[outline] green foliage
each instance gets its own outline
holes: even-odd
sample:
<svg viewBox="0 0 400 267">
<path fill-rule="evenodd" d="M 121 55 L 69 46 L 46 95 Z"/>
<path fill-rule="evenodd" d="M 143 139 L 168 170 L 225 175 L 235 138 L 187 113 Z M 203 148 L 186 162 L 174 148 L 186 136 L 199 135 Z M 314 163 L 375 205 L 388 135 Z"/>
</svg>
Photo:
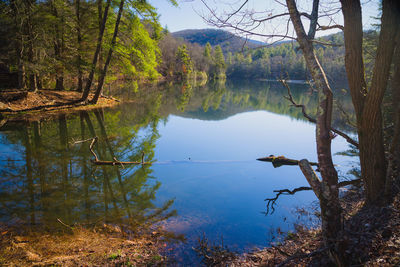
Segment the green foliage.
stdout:
<svg viewBox="0 0 400 267">
<path fill-rule="evenodd" d="M 181 45 L 183 46 L 178 47 L 178 50 L 176 54 L 176 61 L 177 69 L 176 76 L 180 79 L 187 79 L 191 74 L 193 70 L 193 64 L 189 55 L 187 49 L 186 45 Z"/>
<path fill-rule="evenodd" d="M 297 44 L 285 42 L 272 46 L 260 48 L 243 52 L 238 52 L 233 55 L 232 59 L 228 60 L 228 64 L 226 73 L 229 78 L 234 77 L 262 79 L 287 79 L 304 80 L 308 79 L 308 75 L 304 58 Z M 342 81 L 346 78 L 344 62 L 344 46 L 333 46 L 316 44 L 316 54 L 326 73 L 330 80 Z M 334 44 L 343 44 L 343 34 L 333 34 L 319 39 L 319 41 Z"/>
<path fill-rule="evenodd" d="M 211 56 L 212 48 L 209 42 L 208 41 L 204 49 L 204 56 L 207 60 L 211 61 L 212 57 Z"/>
<path fill-rule="evenodd" d="M 30 1 L 14 0 L 14 1 L 1 1 L 0 20 L 1 27 L 0 32 L 0 61 L 15 71 L 20 71 L 25 80 L 24 85 L 31 86 L 30 76 L 35 77 L 37 85 L 47 88 L 57 86 L 58 89 L 67 88 L 75 89 L 77 85 L 77 75 L 83 81 L 90 71 L 101 24 L 101 18 L 104 14 L 106 4 L 105 0 L 93 1 L 76 0 L 72 1 L 60 0 Z M 106 83 L 112 83 L 115 79 L 144 80 L 156 80 L 159 76 L 157 70 L 160 60 L 160 51 L 158 47 L 162 29 L 158 21 L 158 15 L 155 8 L 146 1 L 138 0 L 126 1 L 115 50 L 107 74 Z M 97 75 L 102 68 L 110 47 L 116 21 L 119 1 L 111 1 L 111 6 L 108 13 L 102 45 L 97 67 Z M 176 0 L 168 0 L 173 5 L 177 5 Z"/>
<path fill-rule="evenodd" d="M 143 79 L 146 80 L 152 80 L 157 79 L 159 75 L 155 68 L 158 66 L 157 56 L 160 52 L 156 41 L 152 39 L 149 33 L 141 22 L 137 16 L 132 15 L 124 20 L 121 26 L 121 33 L 116 46 L 116 56 L 114 59 L 114 65 L 120 66 L 120 70 L 125 76 L 135 80 Z"/>
</svg>

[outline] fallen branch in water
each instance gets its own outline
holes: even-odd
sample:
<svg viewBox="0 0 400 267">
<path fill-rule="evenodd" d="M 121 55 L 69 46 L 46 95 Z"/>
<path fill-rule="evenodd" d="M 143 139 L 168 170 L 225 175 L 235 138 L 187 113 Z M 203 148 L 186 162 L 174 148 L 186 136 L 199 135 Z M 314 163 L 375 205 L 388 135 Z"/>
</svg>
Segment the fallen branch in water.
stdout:
<svg viewBox="0 0 400 267">
<path fill-rule="evenodd" d="M 142 158 L 140 162 L 136 161 L 125 161 L 127 162 L 117 160 L 114 156 L 114 158 L 113 161 L 107 161 L 99 160 L 96 153 L 94 152 L 93 147 L 94 145 L 97 141 L 98 137 L 97 136 L 93 138 L 92 137 L 92 141 L 89 147 L 90 151 L 91 152 L 95 159 L 93 160 L 92 161 L 93 164 L 98 165 L 109 165 L 118 166 L 118 165 L 123 167 L 123 165 L 128 164 L 139 164 L 143 165 L 147 164 L 151 164 L 151 162 L 144 162 L 144 153 L 142 153 Z M 86 141 L 88 140 L 83 140 Z"/>
<path fill-rule="evenodd" d="M 268 214 L 272 214 L 275 210 L 276 201 L 277 201 L 281 194 L 282 195 L 293 195 L 298 192 L 302 191 L 306 191 L 313 190 L 311 187 L 304 186 L 300 187 L 299 187 L 292 190 L 287 189 L 275 190 L 272 192 L 276 193 L 275 197 L 266 199 L 263 201 L 267 201 L 267 211 L 265 212 L 266 216 Z M 354 179 L 356 180 L 344 181 L 340 182 L 336 185 L 340 188 L 348 185 L 357 185 L 361 183 L 361 179 Z M 271 213 L 270 213 L 270 209 L 271 209 Z"/>
<path fill-rule="evenodd" d="M 285 165 L 298 165 L 300 160 L 290 159 L 283 156 L 278 156 L 270 155 L 270 156 L 256 159 L 260 161 L 271 162 L 275 169 L 276 168 Z M 314 166 L 318 166 L 318 163 L 312 162 L 310 162 L 310 165 Z"/>
<path fill-rule="evenodd" d="M 72 145 L 83 143 L 90 141 L 93 141 L 94 138 L 87 138 L 89 139 L 75 141 L 74 138 L 72 138 L 72 142 L 69 143 Z"/>
</svg>

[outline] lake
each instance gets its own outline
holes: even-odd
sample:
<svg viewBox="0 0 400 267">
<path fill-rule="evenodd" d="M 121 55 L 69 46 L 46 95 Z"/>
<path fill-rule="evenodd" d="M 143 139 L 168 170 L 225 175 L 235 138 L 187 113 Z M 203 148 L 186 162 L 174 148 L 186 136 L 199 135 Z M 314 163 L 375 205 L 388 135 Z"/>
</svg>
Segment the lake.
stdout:
<svg viewBox="0 0 400 267">
<path fill-rule="evenodd" d="M 62 226 L 58 220 L 70 225 L 77 224 L 91 225 L 100 222 L 125 225 L 157 224 L 176 234 L 183 234 L 186 240 L 184 244 L 172 245 L 172 254 L 180 264 L 198 262 L 192 249 L 199 237 L 206 236 L 209 241 L 223 244 L 236 251 L 245 251 L 255 247 L 265 247 L 277 238 L 277 228 L 284 232 L 294 230 L 294 223 L 302 223 L 312 226 L 316 220 L 295 212 L 297 208 L 309 207 L 317 199 L 311 191 L 304 191 L 291 196 L 281 196 L 275 206 L 275 212 L 266 215 L 266 203 L 263 199 L 275 196 L 273 190 L 303 186 L 308 184 L 297 166 L 283 166 L 275 169 L 270 163 L 256 161 L 257 158 L 270 155 L 283 155 L 289 158 L 316 160 L 315 125 L 304 120 L 299 109 L 291 107 L 285 98 L 286 89 L 277 82 L 228 81 L 206 85 L 174 84 L 164 84 L 140 90 L 137 94 L 122 88 L 115 92 L 132 101 L 109 109 L 62 114 L 39 120 L 10 120 L 0 128 L 0 222 L 11 224 L 20 224 L 26 227 L 40 226 L 50 231 L 58 231 Z M 293 97 L 307 106 L 311 114 L 316 114 L 318 96 L 307 84 L 291 84 Z M 94 151 L 100 160 L 140 161 L 144 154 L 144 161 L 153 163 L 148 165 L 98 166 L 91 163 L 93 156 L 89 149 L 90 141 L 80 142 L 98 136 Z M 342 175 L 352 166 L 347 157 L 335 155 L 334 161 Z M 333 141 L 333 153 L 349 149 L 347 143 L 338 136 Z M 342 109 L 350 110 L 351 102 L 345 95 L 335 100 Z M 343 119 L 336 115 L 333 122 L 336 127 L 347 130 Z"/>
</svg>

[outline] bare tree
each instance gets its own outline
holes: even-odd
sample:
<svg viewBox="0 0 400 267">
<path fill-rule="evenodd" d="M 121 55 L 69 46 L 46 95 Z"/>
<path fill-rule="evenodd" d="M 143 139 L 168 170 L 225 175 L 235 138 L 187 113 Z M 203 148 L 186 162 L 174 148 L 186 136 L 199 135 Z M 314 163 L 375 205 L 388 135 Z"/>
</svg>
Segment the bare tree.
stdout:
<svg viewBox="0 0 400 267">
<path fill-rule="evenodd" d="M 400 34 L 400 2 L 393 0 L 382 0 L 382 9 L 381 28 L 371 83 L 368 87 L 365 77 L 362 46 L 363 42 L 362 13 L 360 0 L 343 0 L 322 5 L 318 0 L 314 0 L 310 13 L 300 11 L 300 3 L 293 0 L 288 0 L 284 3 L 277 0 L 275 2 L 280 12 L 274 14 L 273 10 L 259 11 L 246 9 L 249 0 L 244 0 L 238 8 L 221 14 L 202 0 L 211 15 L 206 18 L 208 22 L 215 26 L 229 28 L 240 34 L 247 36 L 251 35 L 265 37 L 274 42 L 284 39 L 292 39 L 298 42 L 302 51 L 312 78 L 320 94 L 318 115 L 316 119 L 308 119 L 316 123 L 316 138 L 319 168 L 321 172 L 322 182 L 317 176 L 306 160 L 301 160 L 299 164 L 312 189 L 319 199 L 322 213 L 322 230 L 325 242 L 337 264 L 340 264 L 340 242 L 335 242 L 340 236 L 341 214 L 338 196 L 338 181 L 336 171 L 332 163 L 331 146 L 332 133 L 336 131 L 331 127 L 332 109 L 332 92 L 323 70 L 314 51 L 313 43 L 325 43 L 314 39 L 316 31 L 323 30 L 339 29 L 344 31 L 346 55 L 345 60 L 347 75 L 352 98 L 356 113 L 359 144 L 354 140 L 341 134 L 350 144 L 357 145 L 360 151 L 360 157 L 362 177 L 364 184 L 367 204 L 383 204 L 386 196 L 390 196 L 393 180 L 398 181 L 399 144 L 400 126 L 399 104 Z M 390 76 L 391 63 L 395 64 L 392 79 L 393 114 L 392 133 L 389 139 L 388 149 L 385 153 L 382 115 L 381 108 L 384 95 L 387 89 Z M 343 12 L 344 25 L 337 24 L 332 16 Z M 270 21 L 280 19 L 280 25 L 286 25 L 283 28 Z M 326 25 L 321 25 L 321 18 L 329 18 Z M 303 22 L 307 21 L 309 27 L 307 34 Z M 296 106 L 305 108 L 292 102 Z"/>
<path fill-rule="evenodd" d="M 210 23 L 219 27 L 229 27 L 239 34 L 260 36 L 268 38 L 273 42 L 279 41 L 283 39 L 292 39 L 297 41 L 303 54 L 309 71 L 320 94 L 317 119 L 313 120 L 316 124 L 316 139 L 319 168 L 322 180 L 316 175 L 307 160 L 301 160 L 299 165 L 307 180 L 320 202 L 322 225 L 322 232 L 325 244 L 329 249 L 331 258 L 339 265 L 344 261 L 341 259 L 340 236 L 342 223 L 341 218 L 341 210 L 338 193 L 338 175 L 332 161 L 331 142 L 333 135 L 331 124 L 333 105 L 333 94 L 326 76 L 316 55 L 313 43 L 320 42 L 314 39 L 317 30 L 326 30 L 335 28 L 343 29 L 343 25 L 338 25 L 332 20 L 326 25 L 320 25 L 318 21 L 322 16 L 331 16 L 340 12 L 340 7 L 330 7 L 330 11 L 319 12 L 320 5 L 319 0 L 314 0 L 310 13 L 299 11 L 299 5 L 293 0 L 288 0 L 284 3 L 275 1 L 283 6 L 283 11 L 277 14 L 270 12 L 259 12 L 244 9 L 249 0 L 243 1 L 239 8 L 230 13 L 218 14 L 216 9 L 210 7 L 206 2 L 202 0 L 211 14 L 207 19 Z M 280 32 L 270 22 L 277 19 L 284 20 L 286 25 Z M 308 20 L 309 26 L 307 33 L 304 26 L 304 19 Z M 269 32 L 259 31 L 259 27 L 269 27 Z M 350 143 L 357 143 L 349 138 Z"/>
</svg>

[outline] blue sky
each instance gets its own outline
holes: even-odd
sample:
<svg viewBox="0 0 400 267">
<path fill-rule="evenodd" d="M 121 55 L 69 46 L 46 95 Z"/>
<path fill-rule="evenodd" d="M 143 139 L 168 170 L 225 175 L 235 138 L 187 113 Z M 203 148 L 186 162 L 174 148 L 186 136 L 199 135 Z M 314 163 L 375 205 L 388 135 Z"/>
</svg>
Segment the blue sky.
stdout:
<svg viewBox="0 0 400 267">
<path fill-rule="evenodd" d="M 207 16 L 209 13 L 203 3 L 199 0 L 177 0 L 179 7 L 172 6 L 167 0 L 149 0 L 150 3 L 157 8 L 162 26 L 167 26 L 169 31 L 173 32 L 188 29 L 193 29 L 214 28 L 203 21 L 199 13 Z M 256 11 L 263 11 L 267 10 L 274 14 L 282 11 L 284 7 L 280 6 L 279 1 L 269 0 L 254 0 L 249 2 L 246 8 Z M 371 16 L 377 16 L 378 12 L 378 4 L 379 0 L 362 0 L 363 10 L 363 23 L 365 28 L 369 28 L 371 23 L 376 23 L 376 20 L 372 19 Z M 243 0 L 205 0 L 211 7 L 216 8 L 219 14 L 223 12 L 230 12 L 236 7 L 243 3 Z M 339 1 L 321 0 L 321 10 L 325 9 L 328 10 L 333 6 L 337 7 Z M 271 28 L 278 29 L 287 23 L 277 20 L 269 25 L 269 29 L 260 29 L 260 32 L 267 32 Z M 298 1 L 300 9 L 301 7 L 307 8 L 312 6 L 312 0 L 300 0 Z M 340 11 L 334 18 L 336 23 L 342 24 L 342 16 Z M 335 31 L 329 32 L 322 32 L 318 35 L 326 35 Z M 328 20 L 320 22 L 324 24 L 329 24 Z M 262 40 L 262 38 L 250 37 L 254 39 Z"/>
</svg>

